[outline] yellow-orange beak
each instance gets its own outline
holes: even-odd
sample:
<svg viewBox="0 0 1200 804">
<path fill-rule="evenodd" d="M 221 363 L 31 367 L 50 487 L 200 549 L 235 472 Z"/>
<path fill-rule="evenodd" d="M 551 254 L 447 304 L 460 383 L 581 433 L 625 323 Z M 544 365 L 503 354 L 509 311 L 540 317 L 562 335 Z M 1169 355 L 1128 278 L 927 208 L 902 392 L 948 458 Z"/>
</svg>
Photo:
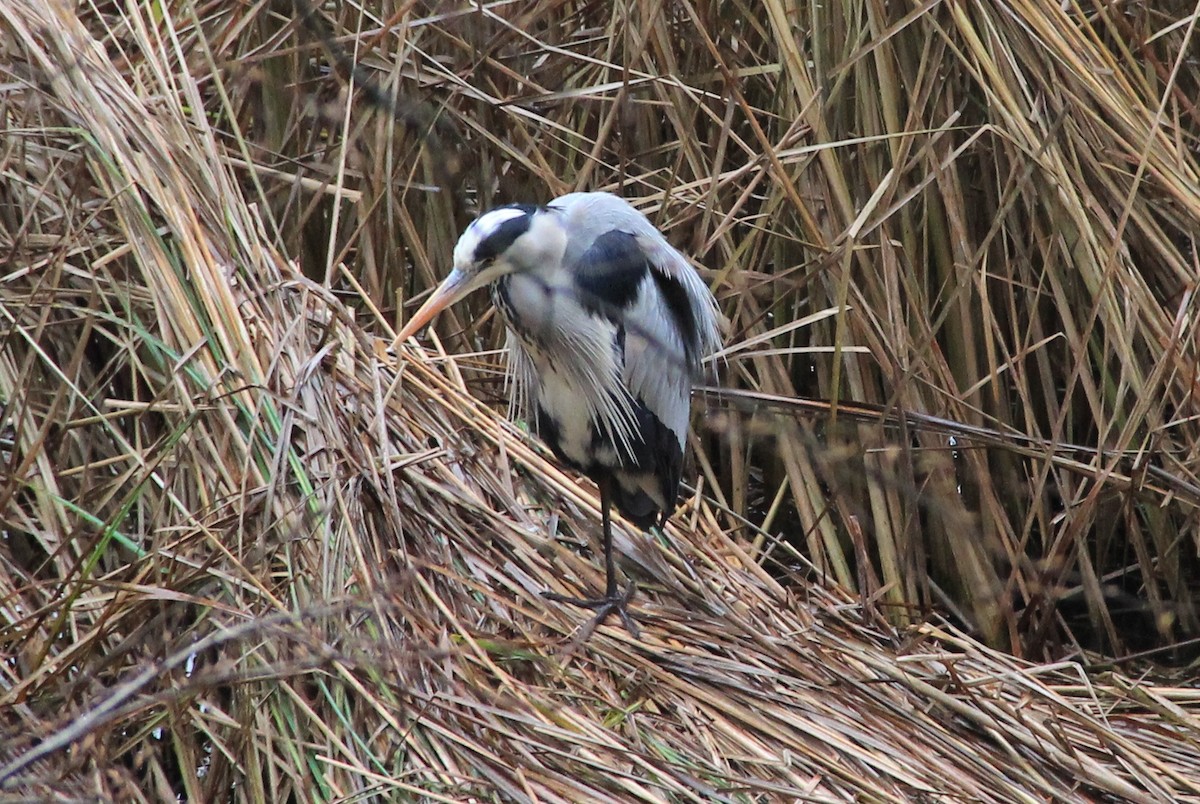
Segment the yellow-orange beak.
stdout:
<svg viewBox="0 0 1200 804">
<path fill-rule="evenodd" d="M 400 331 L 392 345 L 393 350 L 402 342 L 416 333 L 439 313 L 476 289 L 479 283 L 471 281 L 476 278 L 455 268 L 410 319 Z"/>
</svg>

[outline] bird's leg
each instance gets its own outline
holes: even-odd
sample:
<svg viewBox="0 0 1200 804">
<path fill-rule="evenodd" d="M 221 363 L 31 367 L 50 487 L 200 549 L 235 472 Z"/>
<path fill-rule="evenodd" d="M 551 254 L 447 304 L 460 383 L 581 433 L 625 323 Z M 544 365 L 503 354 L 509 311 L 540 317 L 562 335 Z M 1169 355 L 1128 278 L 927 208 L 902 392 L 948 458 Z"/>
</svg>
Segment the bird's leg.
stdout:
<svg viewBox="0 0 1200 804">
<path fill-rule="evenodd" d="M 615 559 L 613 553 L 613 544 L 611 518 L 610 487 L 612 480 L 606 477 L 601 483 L 599 488 L 601 496 L 603 545 L 606 573 L 606 586 L 605 597 L 609 600 L 616 599 L 618 586 L 616 574 Z M 622 610 L 622 617 L 626 616 Z"/>
<path fill-rule="evenodd" d="M 618 614 L 626 630 L 636 639 L 640 637 L 640 632 L 628 610 L 628 604 L 636 590 L 636 584 L 631 582 L 623 593 L 619 591 L 613 549 L 612 528 L 610 511 L 611 507 L 610 478 L 604 478 L 598 484 L 601 498 L 603 541 L 606 575 L 605 597 L 596 599 L 576 598 L 543 591 L 543 597 L 553 601 L 596 610 L 596 614 L 586 626 L 577 641 L 583 641 L 614 612 Z"/>
</svg>

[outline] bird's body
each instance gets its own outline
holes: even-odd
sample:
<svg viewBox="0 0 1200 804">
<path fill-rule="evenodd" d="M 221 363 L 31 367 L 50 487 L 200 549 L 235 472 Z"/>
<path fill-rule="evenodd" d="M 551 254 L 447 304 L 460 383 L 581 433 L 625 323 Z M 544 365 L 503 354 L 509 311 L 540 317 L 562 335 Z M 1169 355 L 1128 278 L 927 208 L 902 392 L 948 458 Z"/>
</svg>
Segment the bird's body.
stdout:
<svg viewBox="0 0 1200 804">
<path fill-rule="evenodd" d="M 571 193 L 542 206 L 515 205 L 486 212 L 467 228 L 454 250 L 454 271 L 399 335 L 405 339 L 441 309 L 485 284 L 508 328 L 513 414 L 530 422 L 560 460 L 598 483 L 602 498 L 608 578 L 606 597 L 598 601 L 568 601 L 601 609 L 598 620 L 617 610 L 630 626 L 623 607 L 629 596 L 618 596 L 611 554 L 610 503 L 639 528 L 661 522 L 675 510 L 690 410 L 690 392 L 703 358 L 719 348 L 718 311 L 709 289 L 683 257 L 642 214 L 620 198 L 606 193 Z"/>
</svg>

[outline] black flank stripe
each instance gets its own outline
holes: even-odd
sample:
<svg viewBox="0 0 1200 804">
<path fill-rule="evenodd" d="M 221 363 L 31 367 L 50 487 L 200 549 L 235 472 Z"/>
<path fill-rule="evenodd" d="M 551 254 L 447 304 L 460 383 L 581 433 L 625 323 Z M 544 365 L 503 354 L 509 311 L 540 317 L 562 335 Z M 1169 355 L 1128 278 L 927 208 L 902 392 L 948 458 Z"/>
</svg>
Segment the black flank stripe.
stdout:
<svg viewBox="0 0 1200 804">
<path fill-rule="evenodd" d="M 536 409 L 535 416 L 535 422 L 538 434 L 542 440 L 546 443 L 559 461 L 570 467 L 584 471 L 587 467 L 580 467 L 568 459 L 563 452 L 561 442 L 561 432 L 558 422 L 539 404 Z"/>
<path fill-rule="evenodd" d="M 699 348 L 699 337 L 691 302 L 686 289 L 681 282 L 656 270 L 651 273 L 656 284 L 679 331 L 689 363 L 696 365 L 702 357 L 698 354 Z"/>
</svg>

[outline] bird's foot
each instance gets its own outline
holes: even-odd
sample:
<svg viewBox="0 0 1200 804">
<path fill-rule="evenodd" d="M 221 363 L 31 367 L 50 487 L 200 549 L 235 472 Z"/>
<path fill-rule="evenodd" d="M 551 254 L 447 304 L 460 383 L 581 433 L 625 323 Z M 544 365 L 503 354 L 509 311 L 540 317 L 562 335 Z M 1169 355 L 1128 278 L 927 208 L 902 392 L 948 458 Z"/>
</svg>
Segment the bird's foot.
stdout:
<svg viewBox="0 0 1200 804">
<path fill-rule="evenodd" d="M 574 642 L 578 643 L 585 641 L 593 631 L 614 613 L 618 614 L 624 627 L 629 634 L 636 639 L 640 639 L 640 631 L 628 609 L 628 605 L 636 590 L 636 584 L 630 583 L 624 592 L 618 594 L 615 589 L 611 590 L 602 598 L 577 598 L 550 592 L 543 592 L 542 597 L 548 600 L 573 606 L 595 610 L 595 614 Z"/>
</svg>

